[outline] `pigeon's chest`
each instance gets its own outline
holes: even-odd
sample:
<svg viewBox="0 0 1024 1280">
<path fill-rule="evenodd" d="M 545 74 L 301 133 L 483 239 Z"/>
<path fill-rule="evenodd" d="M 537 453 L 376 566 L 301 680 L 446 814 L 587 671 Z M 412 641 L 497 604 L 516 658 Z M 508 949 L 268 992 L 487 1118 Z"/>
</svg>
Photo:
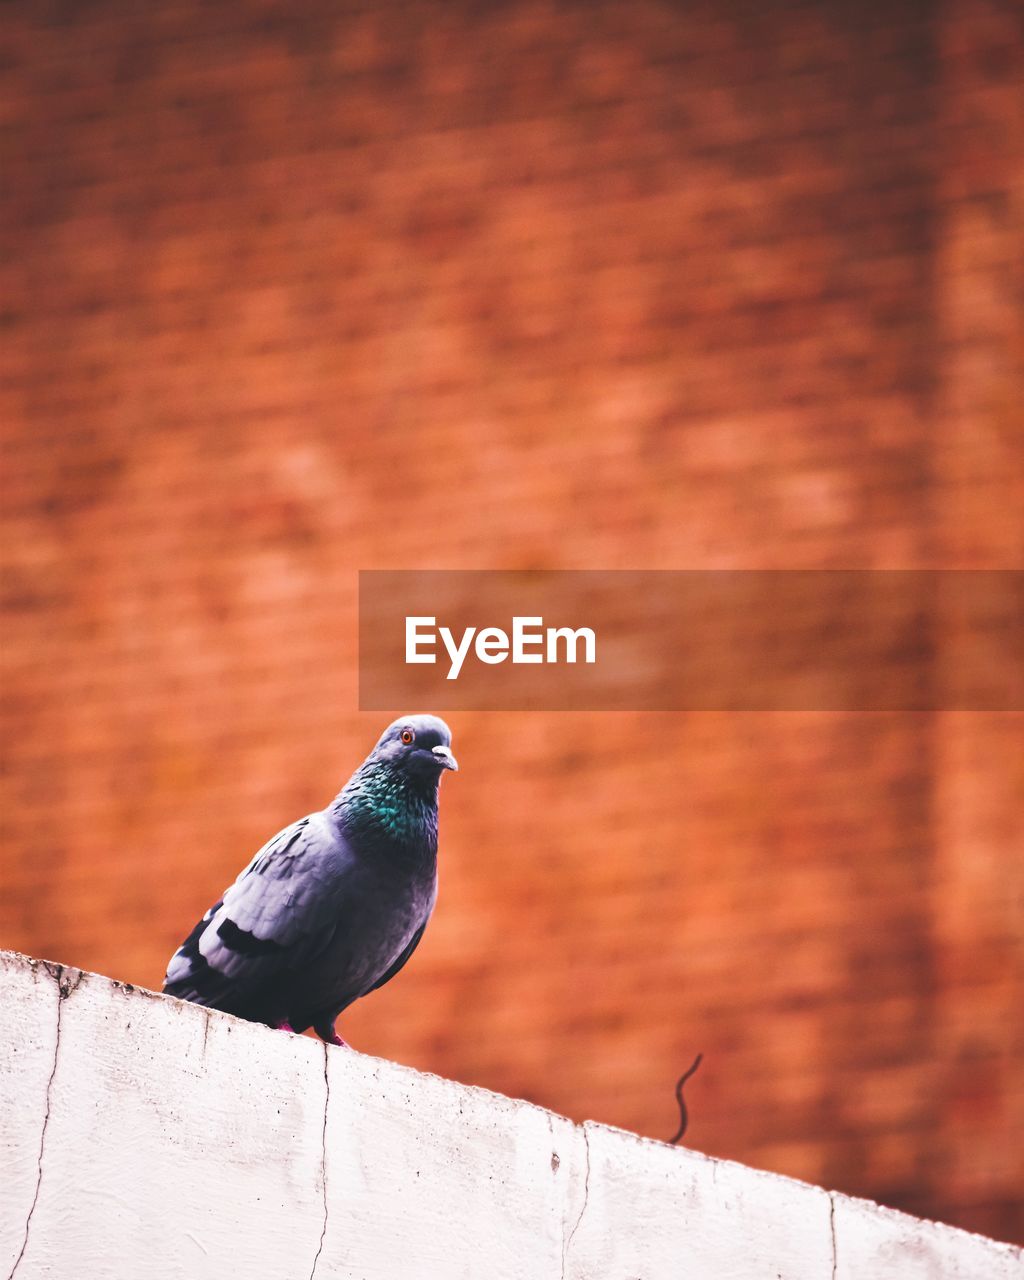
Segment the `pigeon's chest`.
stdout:
<svg viewBox="0 0 1024 1280">
<path fill-rule="evenodd" d="M 384 867 L 367 876 L 358 910 L 345 910 L 340 921 L 332 962 L 337 966 L 335 971 L 350 989 L 361 990 L 370 988 L 404 951 L 417 931 L 430 916 L 436 897 L 436 873 L 433 867 L 403 873 Z"/>
</svg>

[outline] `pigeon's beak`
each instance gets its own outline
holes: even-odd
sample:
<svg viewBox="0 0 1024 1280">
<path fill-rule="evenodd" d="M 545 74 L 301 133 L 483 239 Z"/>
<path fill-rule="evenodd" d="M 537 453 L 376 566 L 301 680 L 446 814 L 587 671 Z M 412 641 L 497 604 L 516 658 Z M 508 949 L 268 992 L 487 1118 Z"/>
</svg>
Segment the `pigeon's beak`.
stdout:
<svg viewBox="0 0 1024 1280">
<path fill-rule="evenodd" d="M 449 747 L 441 745 L 432 748 L 432 753 L 444 769 L 448 769 L 454 771 L 458 771 L 459 766 Z"/>
</svg>

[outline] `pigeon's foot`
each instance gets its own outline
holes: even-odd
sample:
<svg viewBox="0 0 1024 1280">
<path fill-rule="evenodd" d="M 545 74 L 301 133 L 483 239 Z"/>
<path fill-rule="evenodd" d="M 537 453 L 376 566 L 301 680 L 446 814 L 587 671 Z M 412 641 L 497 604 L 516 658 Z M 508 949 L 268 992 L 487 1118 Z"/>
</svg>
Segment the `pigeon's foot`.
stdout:
<svg viewBox="0 0 1024 1280">
<path fill-rule="evenodd" d="M 315 1032 L 325 1043 L 345 1048 L 352 1047 L 338 1035 L 332 1023 L 318 1024 L 314 1026 Z"/>
<path fill-rule="evenodd" d="M 273 1029 L 284 1031 L 295 1034 L 294 1029 L 289 1022 L 285 1021 L 275 1025 Z"/>
</svg>

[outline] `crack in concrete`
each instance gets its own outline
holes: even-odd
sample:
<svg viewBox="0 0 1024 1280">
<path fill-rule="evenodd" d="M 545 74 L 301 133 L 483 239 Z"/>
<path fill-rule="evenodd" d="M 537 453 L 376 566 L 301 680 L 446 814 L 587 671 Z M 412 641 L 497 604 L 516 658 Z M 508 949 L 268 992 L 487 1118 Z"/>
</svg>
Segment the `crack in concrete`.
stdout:
<svg viewBox="0 0 1024 1280">
<path fill-rule="evenodd" d="M 324 1042 L 324 1065 L 325 1099 L 322 1135 L 322 1150 L 321 1179 L 323 1194 L 323 1223 L 318 1247 L 310 1274 L 310 1280 L 314 1278 L 322 1251 L 326 1234 L 328 1219 L 327 1166 L 327 1128 L 330 1090 L 329 1085 L 329 1046 Z"/>
<path fill-rule="evenodd" d="M 835 1222 L 835 1202 L 834 1193 L 830 1191 L 828 1194 L 830 1206 L 830 1225 L 832 1256 L 832 1280 L 836 1280 L 837 1272 L 837 1256 Z"/>
<path fill-rule="evenodd" d="M 62 966 L 51 967 L 47 964 L 47 969 L 56 980 L 58 995 L 56 1033 L 53 1063 L 47 1084 L 45 1095 L 45 1107 L 40 1140 L 37 1168 L 37 1177 L 32 1202 L 25 1222 L 24 1235 L 20 1250 L 7 1279 L 12 1280 L 19 1268 L 25 1254 L 29 1240 L 31 1223 L 38 1203 L 41 1188 L 43 1169 L 43 1160 L 51 1109 L 52 1088 L 57 1068 L 60 1044 L 62 1007 L 65 999 L 77 986 L 81 979 L 80 971 L 74 986 L 66 985 L 64 978 L 64 970 Z"/>
<path fill-rule="evenodd" d="M 562 1280 L 564 1280 L 569 1249 L 582 1221 L 587 1208 L 589 1196 L 589 1186 L 591 1167 L 589 1141 L 589 1137 L 585 1124 L 582 1129 L 584 1139 L 586 1158 L 583 1202 L 575 1223 L 568 1235 L 564 1240 L 562 1254 Z"/>
</svg>

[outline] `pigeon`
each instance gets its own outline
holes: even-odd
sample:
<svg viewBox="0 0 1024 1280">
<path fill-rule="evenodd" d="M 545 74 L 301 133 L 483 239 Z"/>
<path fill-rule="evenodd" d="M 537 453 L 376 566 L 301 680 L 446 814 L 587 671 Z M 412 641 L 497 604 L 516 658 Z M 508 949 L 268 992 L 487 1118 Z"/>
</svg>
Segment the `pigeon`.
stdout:
<svg viewBox="0 0 1024 1280">
<path fill-rule="evenodd" d="M 450 748 L 451 733 L 444 721 L 429 714 L 396 719 L 330 805 L 289 825 L 263 846 L 219 901 L 209 909 L 171 958 L 163 987 L 164 993 L 274 1027 L 301 1032 L 311 1027 L 326 1044 L 346 1045 L 334 1029 L 335 1018 L 351 1003 L 384 985 L 402 969 L 420 942 L 435 903 L 439 784 L 442 773 L 459 768 Z"/>
</svg>

